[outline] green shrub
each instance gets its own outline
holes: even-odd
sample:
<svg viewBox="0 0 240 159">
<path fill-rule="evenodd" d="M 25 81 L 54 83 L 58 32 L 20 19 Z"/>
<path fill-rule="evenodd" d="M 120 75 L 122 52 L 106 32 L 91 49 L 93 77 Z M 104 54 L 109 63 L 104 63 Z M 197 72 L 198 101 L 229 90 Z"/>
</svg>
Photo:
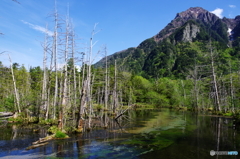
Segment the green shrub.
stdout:
<svg viewBox="0 0 240 159">
<path fill-rule="evenodd" d="M 56 126 L 51 126 L 48 130 L 48 132 L 54 134 L 58 132 L 56 131 L 59 131 L 58 127 Z"/>
<path fill-rule="evenodd" d="M 68 137 L 66 134 L 61 131 L 57 131 L 55 135 L 56 138 L 64 138 Z"/>
<path fill-rule="evenodd" d="M 105 106 L 99 104 L 94 107 L 98 110 L 102 110 L 104 107 Z"/>
<path fill-rule="evenodd" d="M 57 120 L 51 119 L 46 119 L 48 120 L 42 119 L 40 119 L 39 124 L 46 125 L 57 124 Z"/>
<path fill-rule="evenodd" d="M 12 122 L 20 122 L 20 123 L 24 121 L 23 118 L 20 117 L 16 118 L 11 117 L 7 119 L 9 120 L 7 121 Z"/>
<path fill-rule="evenodd" d="M 222 115 L 226 116 L 233 116 L 233 113 L 229 112 L 228 112 Z"/>
</svg>

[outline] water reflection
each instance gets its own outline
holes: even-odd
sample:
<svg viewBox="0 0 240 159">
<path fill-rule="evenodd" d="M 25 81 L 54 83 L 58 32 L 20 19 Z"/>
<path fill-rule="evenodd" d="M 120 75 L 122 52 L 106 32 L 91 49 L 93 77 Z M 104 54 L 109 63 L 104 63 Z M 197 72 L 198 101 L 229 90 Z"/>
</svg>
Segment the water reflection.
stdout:
<svg viewBox="0 0 240 159">
<path fill-rule="evenodd" d="M 48 145 L 27 151 L 24 149 L 32 144 L 30 143 L 35 141 L 40 137 L 46 136 L 46 129 L 40 129 L 38 133 L 33 133 L 33 129 L 36 129 L 37 125 L 33 126 L 23 126 L 12 124 L 2 127 L 0 138 L 0 157 L 7 158 L 13 156 L 27 158 L 44 157 L 48 156 L 57 157 L 88 158 L 157 158 L 166 158 L 170 159 L 181 158 L 197 159 L 212 158 L 237 158 L 237 156 L 210 156 L 210 150 L 221 151 L 240 151 L 240 140 L 239 131 L 232 129 L 232 119 L 202 114 L 193 113 L 184 111 L 177 111 L 166 109 L 159 111 L 148 111 L 144 110 L 138 111 L 127 111 L 125 116 L 121 117 L 117 122 L 105 112 L 99 112 L 97 122 L 92 122 L 92 130 L 81 134 L 70 134 L 71 138 L 62 140 L 56 140 L 50 141 Z"/>
<path fill-rule="evenodd" d="M 192 126 L 196 125 L 197 126 L 195 130 L 182 138 L 178 140 L 173 144 L 165 149 L 157 151 L 152 152 L 141 156 L 141 158 L 151 158 L 155 156 L 160 156 L 163 158 L 173 159 L 178 158 L 189 158 L 195 159 L 193 158 L 202 159 L 215 158 L 220 159 L 239 158 L 239 156 L 219 156 L 221 155 L 210 156 L 210 150 L 219 151 L 236 151 L 240 152 L 240 138 L 239 131 L 233 129 L 232 124 L 232 118 L 227 118 L 208 115 L 199 115 L 194 113 L 186 112 L 182 112 L 187 122 L 188 126 Z"/>
</svg>

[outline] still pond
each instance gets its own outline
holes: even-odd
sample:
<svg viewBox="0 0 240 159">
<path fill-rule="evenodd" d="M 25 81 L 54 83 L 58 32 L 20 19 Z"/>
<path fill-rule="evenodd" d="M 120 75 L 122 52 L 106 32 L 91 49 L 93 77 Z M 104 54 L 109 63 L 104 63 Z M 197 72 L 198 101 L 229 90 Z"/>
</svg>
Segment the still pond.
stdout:
<svg viewBox="0 0 240 159">
<path fill-rule="evenodd" d="M 118 124 L 113 119 L 108 118 L 109 123 L 108 128 L 102 128 L 96 125 L 92 131 L 81 134 L 69 134 L 70 138 L 66 139 L 48 141 L 50 142 L 46 145 L 38 148 L 27 150 L 26 149 L 32 142 L 36 141 L 41 137 L 47 136 L 47 128 L 36 125 L 21 125 L 0 121 L 0 158 L 7 159 L 13 158 L 18 159 L 53 158 L 69 158 L 92 159 L 104 158 L 113 159 L 119 158 L 128 159 L 201 159 L 215 158 L 222 159 L 240 158 L 240 155 L 217 155 L 211 156 L 209 151 L 236 151 L 240 154 L 240 131 L 235 127 L 233 127 L 233 119 L 229 118 L 210 115 L 206 113 L 195 113 L 187 111 L 178 111 L 165 108 L 156 110 L 146 110 L 130 111 L 126 112 L 126 116 L 122 116 Z M 37 128 L 40 131 L 34 132 Z"/>
</svg>

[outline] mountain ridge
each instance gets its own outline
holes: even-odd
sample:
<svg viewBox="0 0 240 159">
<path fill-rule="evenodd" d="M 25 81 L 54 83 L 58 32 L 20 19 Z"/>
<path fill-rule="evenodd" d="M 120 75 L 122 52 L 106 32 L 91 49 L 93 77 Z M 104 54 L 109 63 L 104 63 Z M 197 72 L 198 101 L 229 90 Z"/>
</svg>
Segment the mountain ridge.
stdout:
<svg viewBox="0 0 240 159">
<path fill-rule="evenodd" d="M 237 16 L 233 19 L 227 18 L 225 17 L 221 19 L 214 14 L 200 7 L 192 7 L 184 11 L 176 14 L 175 18 L 169 23 L 161 30 L 155 35 L 143 41 L 136 47 L 129 48 L 125 50 L 115 53 L 107 57 L 108 65 L 113 65 L 116 59 L 118 66 L 123 66 L 126 71 L 137 73 L 144 72 L 144 74 L 149 74 L 149 71 L 154 69 L 149 67 L 155 67 L 159 69 L 160 65 L 162 59 L 160 57 L 161 51 L 165 54 L 170 53 L 171 56 L 165 55 L 169 58 L 173 61 L 163 66 L 165 67 L 172 67 L 168 69 L 174 72 L 173 68 L 177 68 L 176 64 L 177 60 L 177 51 L 173 48 L 179 43 L 185 43 L 199 41 L 203 41 L 207 42 L 211 39 L 220 43 L 219 47 L 220 46 L 226 48 L 231 45 L 238 45 L 240 40 L 237 40 L 240 35 L 240 16 Z M 95 64 L 96 67 L 104 67 L 106 57 Z M 155 61 L 154 65 L 147 60 Z M 170 47 L 168 48 L 164 47 L 164 45 Z"/>
</svg>

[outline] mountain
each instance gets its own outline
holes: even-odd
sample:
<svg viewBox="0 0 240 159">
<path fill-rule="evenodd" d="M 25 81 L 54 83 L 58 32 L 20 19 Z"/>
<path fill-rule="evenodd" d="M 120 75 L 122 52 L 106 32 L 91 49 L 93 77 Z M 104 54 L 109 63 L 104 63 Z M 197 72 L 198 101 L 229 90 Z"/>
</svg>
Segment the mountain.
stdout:
<svg viewBox="0 0 240 159">
<path fill-rule="evenodd" d="M 212 25 L 216 23 L 217 19 L 218 20 L 220 19 L 215 15 L 199 7 L 194 7 L 196 8 L 190 8 L 187 10 L 183 12 L 179 13 L 177 13 L 176 17 L 162 30 L 156 35 L 154 37 L 155 40 L 158 41 L 162 40 L 167 37 L 174 33 L 177 29 L 181 27 L 187 22 L 190 20 L 194 20 L 202 23 L 208 25 L 208 24 Z M 199 32 L 199 30 L 194 30 L 196 31 L 195 33 Z"/>
<path fill-rule="evenodd" d="M 204 58 L 203 52 L 207 53 L 207 45 L 211 39 L 215 48 L 219 50 L 225 50 L 230 46 L 234 47 L 239 46 L 240 41 L 238 37 L 240 37 L 240 16 L 238 16 L 234 19 L 225 18 L 221 19 L 214 14 L 200 7 L 192 7 L 184 11 L 176 14 L 176 16 L 167 26 L 154 36 L 141 42 L 137 47 L 127 49 L 113 54 L 101 60 L 95 64 L 95 67 L 105 67 L 105 60 L 107 59 L 109 65 L 113 65 L 116 59 L 118 67 L 125 71 L 129 71 L 136 74 L 140 74 L 147 77 L 158 77 L 171 76 L 186 77 L 185 72 L 193 66 L 194 61 L 193 59 L 199 58 L 203 59 L 202 63 L 204 63 L 203 56 Z"/>
</svg>

